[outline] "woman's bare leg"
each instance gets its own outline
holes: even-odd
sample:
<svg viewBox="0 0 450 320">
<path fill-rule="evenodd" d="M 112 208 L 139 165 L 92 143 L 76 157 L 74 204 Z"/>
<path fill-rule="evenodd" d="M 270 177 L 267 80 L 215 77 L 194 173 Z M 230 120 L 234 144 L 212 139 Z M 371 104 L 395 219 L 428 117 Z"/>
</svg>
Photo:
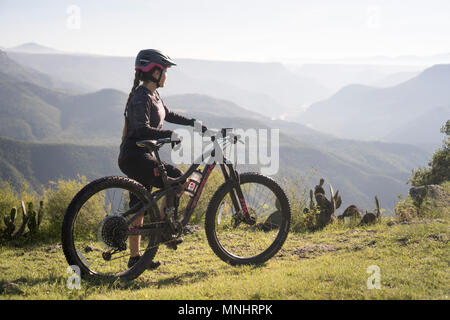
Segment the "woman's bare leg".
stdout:
<svg viewBox="0 0 450 320">
<path fill-rule="evenodd" d="M 131 257 L 135 257 L 139 255 L 140 244 L 141 236 L 139 235 L 138 235 L 129 236 L 130 255 Z M 144 218 L 144 214 L 141 215 L 141 216 L 134 221 L 131 225 L 133 227 L 138 227 L 142 226 Z"/>
<path fill-rule="evenodd" d="M 165 216 L 166 201 L 166 197 L 163 197 L 161 204 L 160 210 L 160 214 L 161 220 L 164 220 Z M 183 185 L 181 189 L 180 193 L 177 194 L 180 199 L 183 194 L 184 194 L 184 191 L 188 184 L 188 181 L 186 181 Z"/>
<path fill-rule="evenodd" d="M 129 236 L 130 255 L 131 257 L 135 257 L 139 255 L 140 244 L 141 236 L 139 235 L 135 235 L 133 236 Z M 167 198 L 163 197 L 160 209 L 160 215 L 162 221 L 165 217 L 166 199 Z M 142 226 L 144 218 L 144 214 L 143 214 L 133 222 L 131 226 L 134 227 L 138 227 Z M 182 191 L 177 195 L 181 197 L 186 187 L 188 182 L 184 183 L 182 187 Z"/>
<path fill-rule="evenodd" d="M 161 201 L 160 212 L 160 217 L 162 221 L 164 220 L 165 216 L 166 201 L 166 197 L 163 197 Z"/>
</svg>

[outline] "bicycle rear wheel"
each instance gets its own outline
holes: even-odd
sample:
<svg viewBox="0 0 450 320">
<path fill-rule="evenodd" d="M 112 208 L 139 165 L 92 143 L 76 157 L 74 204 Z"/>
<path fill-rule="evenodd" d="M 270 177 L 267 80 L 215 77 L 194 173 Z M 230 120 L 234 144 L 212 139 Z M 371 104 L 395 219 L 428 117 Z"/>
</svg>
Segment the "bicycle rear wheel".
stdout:
<svg viewBox="0 0 450 320">
<path fill-rule="evenodd" d="M 257 222 L 253 224 L 240 221 L 237 217 L 237 212 L 233 203 L 231 195 L 235 192 L 231 181 L 222 185 L 213 196 L 207 210 L 205 221 L 206 234 L 209 244 L 218 257 L 231 265 L 263 263 L 272 257 L 280 250 L 288 235 L 290 223 L 290 204 L 284 192 L 278 184 L 273 180 L 257 173 L 242 173 L 240 177 L 240 187 L 243 193 L 246 205 L 251 217 Z"/>
<path fill-rule="evenodd" d="M 139 251 L 144 253 L 141 259 L 132 267 L 128 269 L 128 261 L 130 254 L 127 232 L 129 228 L 122 214 L 130 209 L 130 198 L 132 198 L 132 213 L 137 212 L 143 205 L 148 203 L 148 193 L 144 186 L 132 179 L 116 176 L 110 176 L 93 181 L 80 190 L 67 208 L 62 227 L 62 243 L 64 254 L 69 265 L 79 266 L 82 276 L 92 276 L 102 278 L 121 278 L 130 280 L 136 278 L 147 268 L 147 264 L 154 258 L 158 249 L 158 240 L 156 236 L 149 236 L 141 237 Z M 147 210 L 144 219 L 144 224 L 159 221 L 159 215 L 155 215 L 153 210 Z"/>
</svg>

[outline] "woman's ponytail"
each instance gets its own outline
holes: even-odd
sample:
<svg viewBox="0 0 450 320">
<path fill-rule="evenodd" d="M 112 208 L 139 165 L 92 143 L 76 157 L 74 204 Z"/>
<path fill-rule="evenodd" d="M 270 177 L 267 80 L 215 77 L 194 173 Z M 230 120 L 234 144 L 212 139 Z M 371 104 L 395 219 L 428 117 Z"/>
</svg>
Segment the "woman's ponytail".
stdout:
<svg viewBox="0 0 450 320">
<path fill-rule="evenodd" d="M 122 139 L 123 140 L 124 140 L 127 133 L 128 123 L 128 113 L 127 115 L 128 108 L 128 104 L 132 96 L 139 85 L 140 83 L 141 74 L 141 70 L 136 70 L 133 85 L 126 103 L 124 114 L 125 119 L 124 124 Z"/>
</svg>

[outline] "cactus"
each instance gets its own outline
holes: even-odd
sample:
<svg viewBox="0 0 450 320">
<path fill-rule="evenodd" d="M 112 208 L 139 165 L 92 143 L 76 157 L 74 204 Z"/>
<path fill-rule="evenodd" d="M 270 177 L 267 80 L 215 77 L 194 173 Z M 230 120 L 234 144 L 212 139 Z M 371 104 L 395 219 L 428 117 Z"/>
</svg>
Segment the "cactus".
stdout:
<svg viewBox="0 0 450 320">
<path fill-rule="evenodd" d="M 8 239 L 16 239 L 20 237 L 25 231 L 26 227 L 28 227 L 29 231 L 27 234 L 35 234 L 38 230 L 43 218 L 43 201 L 40 201 L 39 208 L 37 212 L 34 210 L 32 201 L 27 203 L 27 210 L 25 204 L 22 200 L 21 202 L 22 216 L 22 222 L 21 226 L 17 230 L 16 226 L 17 208 L 15 207 L 12 208 L 9 216 L 5 216 L 4 221 L 7 228 L 1 233 Z"/>
<path fill-rule="evenodd" d="M 323 186 L 324 182 L 324 180 L 325 179 L 321 178 L 319 184 L 320 185 L 316 185 L 315 188 L 314 194 L 319 194 L 317 193 L 324 194 L 325 194 L 325 191 L 322 186 Z"/>
<path fill-rule="evenodd" d="M 314 193 L 312 189 L 310 191 L 310 204 L 309 209 L 312 210 L 313 210 L 316 205 L 316 204 L 313 197 L 314 195 Z"/>
<path fill-rule="evenodd" d="M 335 198 L 334 191 L 331 184 L 329 184 L 330 194 L 330 211 L 333 215 L 336 209 L 336 202 Z"/>
<path fill-rule="evenodd" d="M 310 213 L 311 212 L 315 209 L 316 205 L 314 201 L 313 195 L 314 195 L 313 191 L 314 190 L 310 189 L 310 199 L 309 208 L 306 207 L 303 209 L 303 213 L 306 214 Z"/>
<path fill-rule="evenodd" d="M 335 196 L 334 194 L 335 205 L 335 209 L 337 209 L 341 206 L 342 202 L 341 196 L 339 194 L 339 190 L 337 190 Z"/>
<path fill-rule="evenodd" d="M 380 203 L 378 198 L 375 194 L 376 211 L 377 218 L 379 218 L 381 215 Z"/>
<path fill-rule="evenodd" d="M 42 220 L 43 212 L 43 201 L 40 201 L 40 205 L 37 213 L 33 208 L 33 203 L 29 202 L 28 205 L 28 213 L 27 211 L 28 218 L 28 222 L 27 224 L 29 231 L 30 234 L 36 234 L 38 230 Z"/>
<path fill-rule="evenodd" d="M 366 213 L 363 217 L 360 223 L 360 225 L 366 224 L 370 224 L 375 223 L 378 218 L 380 217 L 381 213 L 380 204 L 379 200 L 377 196 L 375 196 L 376 210 L 376 212 L 375 213 L 369 212 L 368 213 L 366 209 Z"/>
<path fill-rule="evenodd" d="M 333 188 L 331 184 L 329 184 L 330 196 L 330 200 L 326 197 L 324 187 L 323 189 L 324 180 L 325 179 L 321 178 L 319 184 L 315 186 L 314 194 L 317 205 L 320 212 L 318 218 L 318 227 L 322 228 L 331 222 L 335 220 L 335 211 L 341 206 L 342 200 L 340 196 L 338 190 L 335 195 Z M 311 191 L 310 194 L 311 197 Z"/>
<path fill-rule="evenodd" d="M 28 222 L 28 217 L 24 202 L 23 203 L 23 199 L 21 202 L 22 214 L 22 223 L 19 229 L 13 233 L 11 237 L 12 239 L 16 239 L 22 235 L 25 230 L 26 226 Z"/>
<path fill-rule="evenodd" d="M 28 209 L 27 213 L 28 217 L 28 221 L 27 224 L 29 231 L 30 234 L 35 234 L 37 230 L 37 215 L 35 211 L 33 209 L 33 204 L 34 203 L 30 202 L 28 204 Z"/>
<path fill-rule="evenodd" d="M 355 205 L 351 205 L 345 209 L 342 215 L 339 216 L 338 219 L 343 219 L 347 217 L 352 218 L 356 218 L 360 219 L 362 215 L 361 216 L 361 212 Z"/>
<path fill-rule="evenodd" d="M 11 211 L 9 216 L 4 216 L 4 222 L 6 226 L 6 228 L 3 232 L 4 236 L 9 239 L 13 238 L 12 237 L 12 235 L 16 227 L 15 224 L 15 220 L 17 211 L 16 207 L 12 207 Z"/>
<path fill-rule="evenodd" d="M 14 221 L 17 214 L 17 208 L 15 207 L 14 206 L 11 210 L 10 215 L 11 221 L 15 222 Z"/>
</svg>

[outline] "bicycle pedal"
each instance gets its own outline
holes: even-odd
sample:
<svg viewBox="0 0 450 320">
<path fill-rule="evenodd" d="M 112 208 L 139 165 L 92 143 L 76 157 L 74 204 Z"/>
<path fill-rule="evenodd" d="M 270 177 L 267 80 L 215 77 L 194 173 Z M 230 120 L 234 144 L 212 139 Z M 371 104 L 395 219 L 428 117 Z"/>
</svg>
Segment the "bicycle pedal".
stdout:
<svg viewBox="0 0 450 320">
<path fill-rule="evenodd" d="M 173 239 L 168 241 L 164 243 L 168 249 L 177 250 L 177 246 L 183 242 L 184 241 L 183 238 L 175 238 Z"/>
<path fill-rule="evenodd" d="M 148 267 L 146 268 L 149 270 L 153 270 L 157 268 L 161 265 L 161 261 L 157 260 L 158 261 L 151 261 Z"/>
</svg>

